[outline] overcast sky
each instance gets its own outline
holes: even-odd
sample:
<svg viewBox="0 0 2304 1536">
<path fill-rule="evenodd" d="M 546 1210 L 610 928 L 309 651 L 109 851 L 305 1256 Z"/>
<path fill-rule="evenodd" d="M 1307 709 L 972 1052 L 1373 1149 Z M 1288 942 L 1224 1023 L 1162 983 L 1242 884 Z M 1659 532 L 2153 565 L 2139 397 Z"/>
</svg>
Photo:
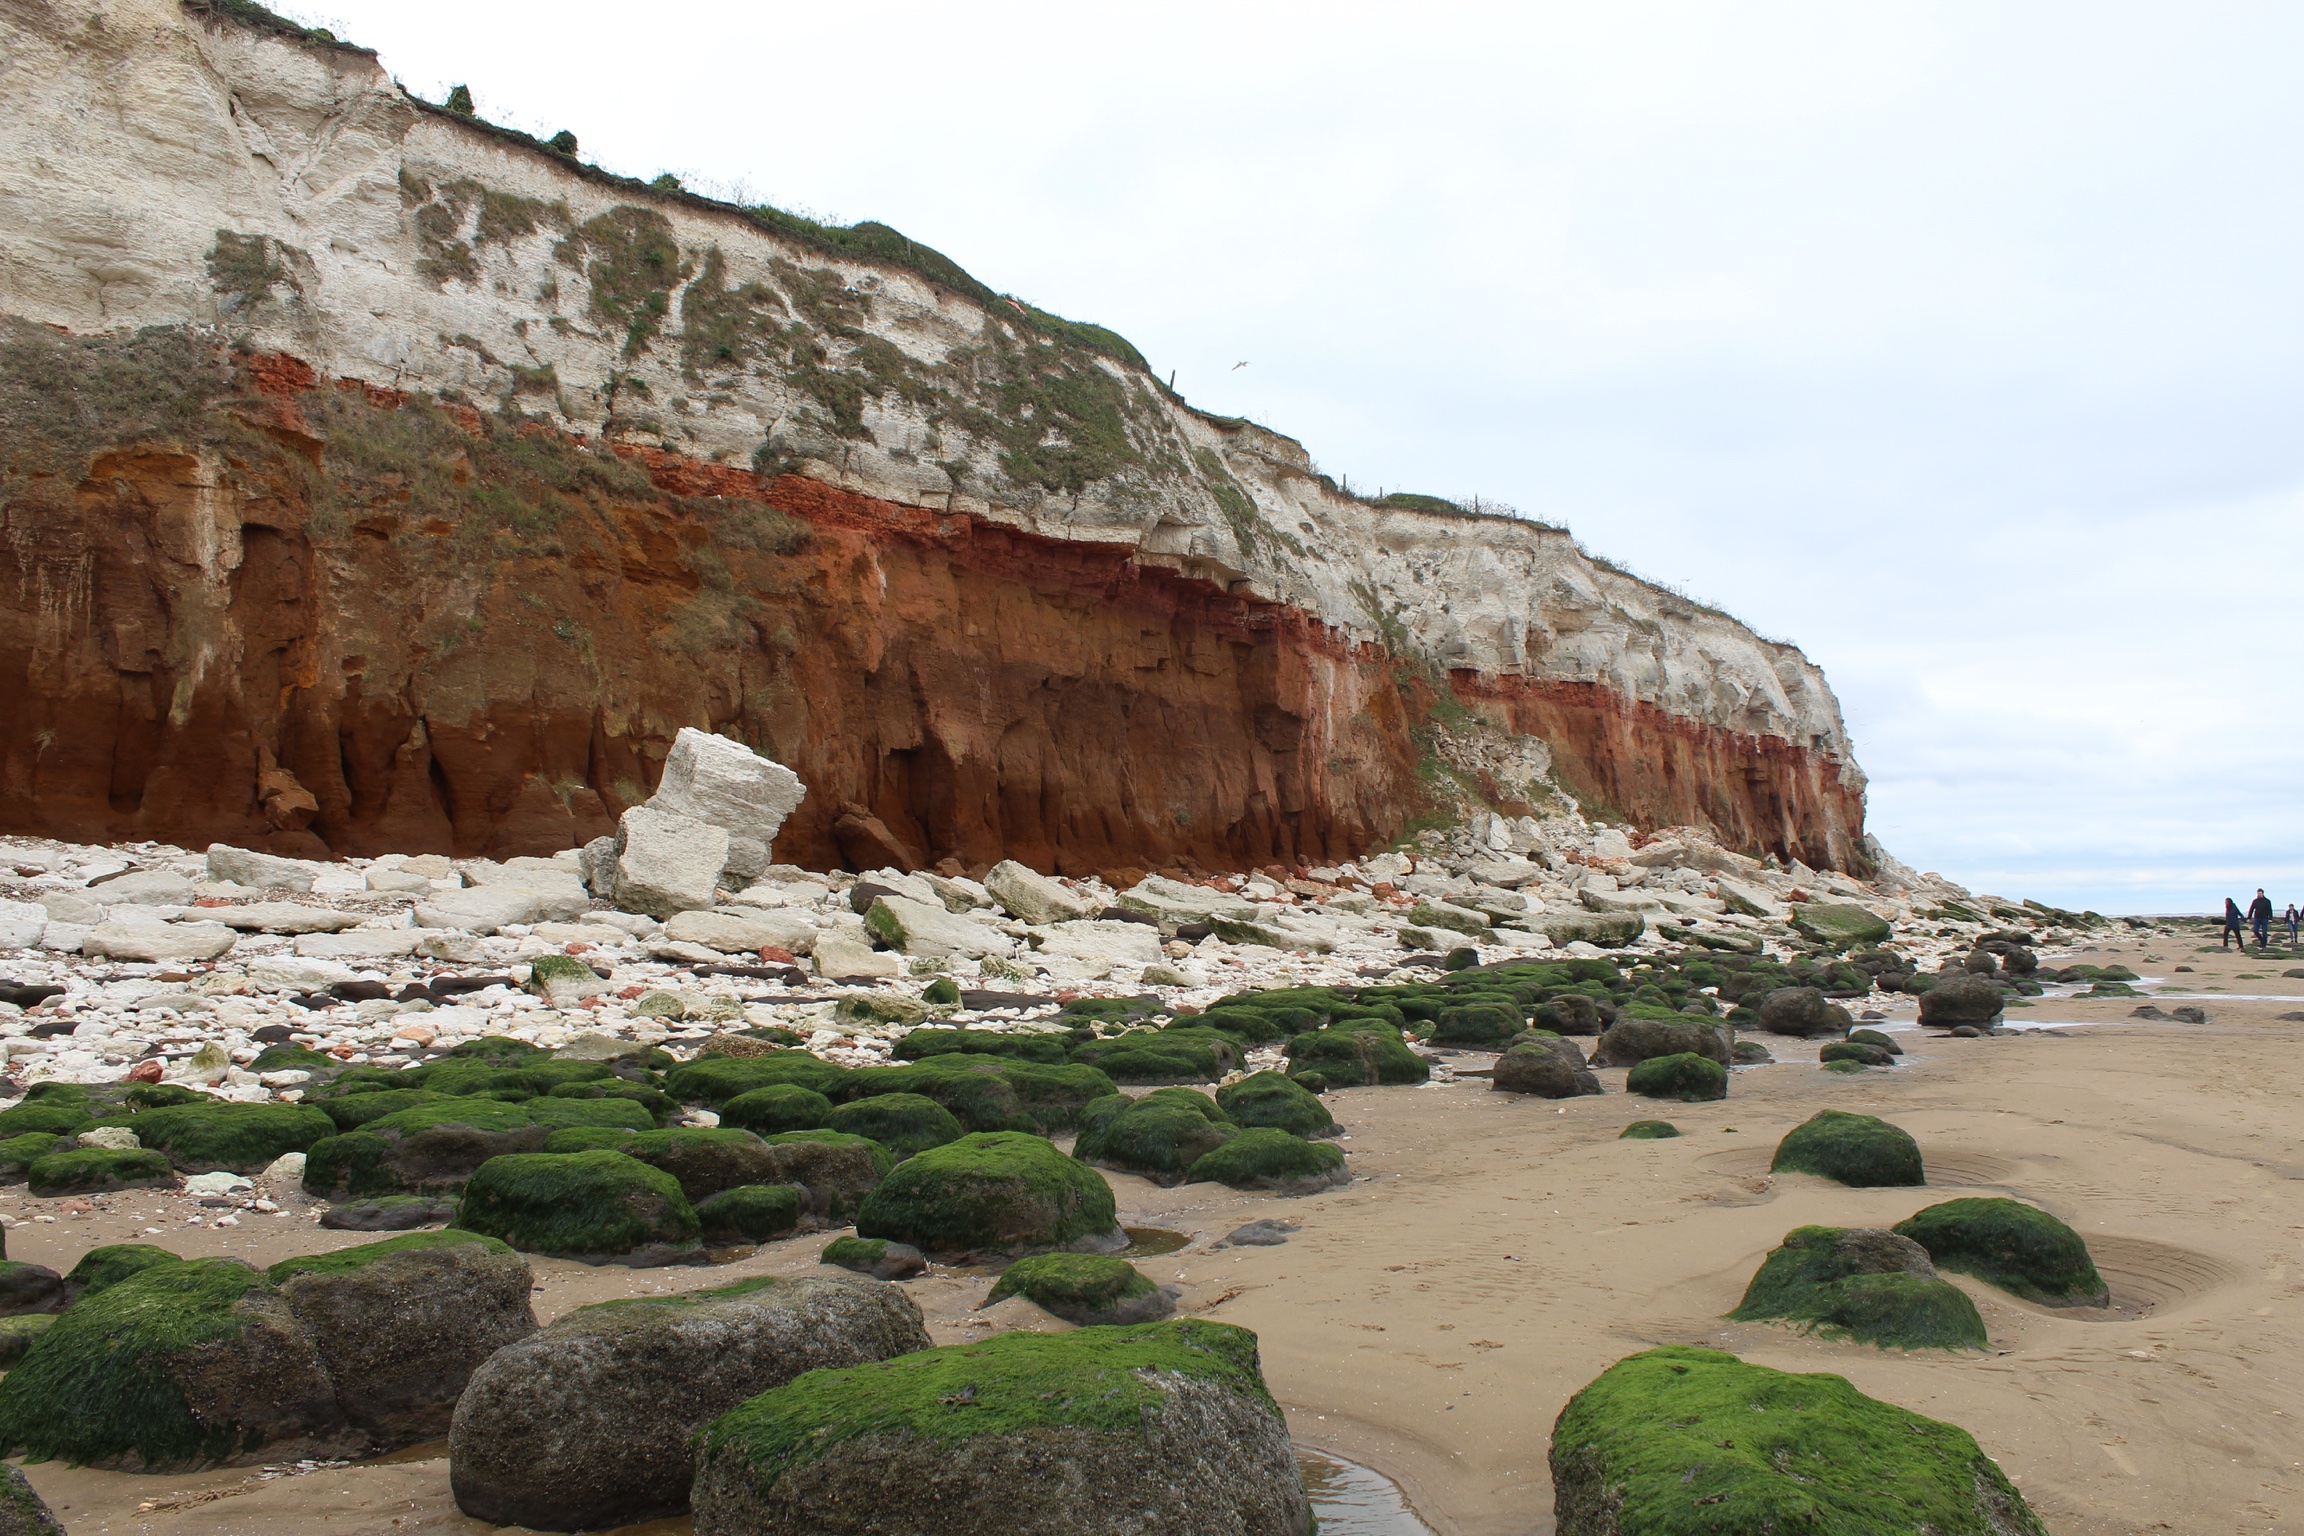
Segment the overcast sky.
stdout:
<svg viewBox="0 0 2304 1536">
<path fill-rule="evenodd" d="M 946 252 L 991 286 L 1124 333 L 1197 404 L 1287 431 L 1353 487 L 1493 498 L 1572 528 L 1588 547 L 1800 644 L 1829 673 L 1871 781 L 1870 825 L 1899 856 L 1985 891 L 2122 912 L 2204 908 L 2227 893 L 2303 900 L 2304 436 L 2304 7 L 2205 3 L 1280 5 L 773 4 L 327 0 L 281 8 L 371 46 L 420 95 L 469 82 L 482 115 L 546 134 L 567 127 L 597 163 L 844 221 L 878 219 Z"/>
</svg>

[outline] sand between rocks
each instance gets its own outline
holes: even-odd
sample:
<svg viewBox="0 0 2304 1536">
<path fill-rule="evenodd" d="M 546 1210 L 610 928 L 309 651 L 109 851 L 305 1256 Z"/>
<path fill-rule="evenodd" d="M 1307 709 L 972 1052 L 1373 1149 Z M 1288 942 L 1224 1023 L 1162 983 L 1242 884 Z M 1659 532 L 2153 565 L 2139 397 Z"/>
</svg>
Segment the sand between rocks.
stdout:
<svg viewBox="0 0 2304 1536">
<path fill-rule="evenodd" d="M 1545 1456 L 1553 1420 L 1571 1394 L 1620 1356 L 1658 1343 L 1706 1343 L 1780 1369 L 1839 1372 L 1868 1393 L 1965 1426 L 1999 1460 L 2057 1536 L 2290 1531 L 2304 1509 L 2304 1174 L 2296 1071 L 2304 1025 L 2277 1021 L 2304 993 L 2266 964 L 2160 942 L 2089 950 L 2072 958 L 2127 965 L 2195 991 L 2271 993 L 2283 1001 L 2207 1001 L 2208 1025 L 2125 1023 L 2134 1001 L 2041 1000 L 2008 1018 L 2103 1021 L 2054 1039 L 1939 1040 L 1905 1032 L 1906 1066 L 1847 1079 L 1816 1070 L 1812 1043 L 1774 1042 L 1780 1065 L 1737 1072 L 1726 1103 L 1655 1106 L 1622 1094 L 1623 1072 L 1603 1072 L 1609 1094 L 1561 1103 L 1491 1093 L 1483 1079 L 1334 1095 L 1357 1182 L 1311 1199 L 1280 1200 L 1111 1175 L 1126 1221 L 1194 1234 L 1190 1248 L 1139 1263 L 1154 1279 L 1183 1287 L 1183 1309 L 1256 1329 L 1267 1376 L 1299 1439 L 1390 1475 L 1442 1536 L 1540 1536 L 1553 1530 Z M 1927 1204 L 1969 1193 L 2006 1193 L 2041 1204 L 2087 1236 L 2116 1299 L 2104 1313 L 2037 1308 L 1960 1276 L 1991 1330 L 1993 1354 L 1904 1355 L 1723 1321 L 1765 1251 L 1800 1224 L 1889 1225 Z M 35 1465 L 27 1473 L 73 1532 L 346 1536 L 497 1530 L 455 1511 L 441 1445 L 263 1482 L 256 1468 L 154 1478 Z M 101 1211 L 10 1231 L 10 1255 L 63 1268 L 95 1244 L 144 1239 L 189 1255 L 232 1253 L 258 1263 L 362 1240 L 291 1216 L 147 1236 L 136 1195 L 118 1195 Z M 1920 1139 L 1933 1188 L 1863 1191 L 1765 1169 L 1781 1133 L 1823 1106 L 1883 1114 Z M 812 1268 L 820 1235 L 769 1245 L 727 1266 L 634 1272 L 534 1259 L 540 1319 L 598 1300 Z M 1018 1301 L 978 1315 L 990 1275 L 941 1270 L 911 1286 L 941 1344 L 1011 1325 L 1066 1327 Z M 1285 1247 L 1209 1250 L 1234 1226 L 1267 1215 L 1303 1224 Z M 1618 1142 L 1624 1122 L 1661 1113 L 1687 1133 L 1678 1141 Z M 61 1209 L 18 1189 L 0 1196 L 11 1215 Z M 668 1536 L 686 1521 L 629 1528 Z"/>
</svg>

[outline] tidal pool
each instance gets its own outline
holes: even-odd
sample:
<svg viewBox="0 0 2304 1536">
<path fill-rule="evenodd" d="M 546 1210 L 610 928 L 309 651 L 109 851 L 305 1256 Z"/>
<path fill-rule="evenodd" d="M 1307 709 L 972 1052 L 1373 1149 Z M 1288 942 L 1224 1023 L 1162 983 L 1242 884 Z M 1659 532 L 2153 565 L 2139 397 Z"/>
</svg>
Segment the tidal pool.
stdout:
<svg viewBox="0 0 2304 1536">
<path fill-rule="evenodd" d="M 1321 1536 L 1433 1536 L 1431 1528 L 1412 1511 L 1398 1487 L 1378 1472 L 1329 1454 L 1298 1446 L 1297 1457 Z"/>
</svg>

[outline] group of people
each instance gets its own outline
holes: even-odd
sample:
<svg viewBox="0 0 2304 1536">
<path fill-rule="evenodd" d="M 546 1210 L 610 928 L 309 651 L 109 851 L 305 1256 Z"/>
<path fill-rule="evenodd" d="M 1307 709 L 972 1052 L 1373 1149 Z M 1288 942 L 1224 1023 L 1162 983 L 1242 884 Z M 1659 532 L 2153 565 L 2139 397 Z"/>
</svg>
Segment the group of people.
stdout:
<svg viewBox="0 0 2304 1536">
<path fill-rule="evenodd" d="M 2236 945 L 2244 951 L 2247 933 L 2242 922 L 2252 929 L 2259 950 L 2269 947 L 2271 926 L 2275 919 L 2274 907 L 2263 889 L 2259 888 L 2245 912 L 2233 899 L 2226 899 L 2223 920 L 2223 947 L 2229 948 Z M 2297 947 L 2300 924 L 2304 924 L 2304 912 L 2292 901 L 2280 917 L 2287 927 L 2289 948 Z"/>
</svg>

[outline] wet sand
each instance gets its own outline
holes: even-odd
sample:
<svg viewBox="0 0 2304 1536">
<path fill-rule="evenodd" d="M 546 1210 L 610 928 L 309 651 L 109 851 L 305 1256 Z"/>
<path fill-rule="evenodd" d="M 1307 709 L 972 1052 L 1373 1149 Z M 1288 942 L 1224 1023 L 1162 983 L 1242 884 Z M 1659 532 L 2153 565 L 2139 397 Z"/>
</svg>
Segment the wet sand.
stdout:
<svg viewBox="0 0 2304 1536">
<path fill-rule="evenodd" d="M 1570 1395 L 1620 1356 L 1660 1343 L 1705 1343 L 1781 1369 L 1840 1372 L 1868 1393 L 1967 1427 L 2001 1462 L 2057 1536 L 2291 1531 L 2304 1518 L 2304 1120 L 2296 1081 L 2304 1024 L 2274 1017 L 2304 1006 L 2304 981 L 2279 977 L 2289 963 L 2193 953 L 2162 940 L 2059 957 L 2132 966 L 2211 1010 L 2207 1025 L 2129 1022 L 2138 1000 L 2039 999 L 2008 1022 L 2090 1021 L 2055 1038 L 1938 1039 L 1900 1033 L 1905 1065 L 1850 1078 L 1817 1070 L 1813 1042 L 1772 1041 L 1779 1065 L 1737 1072 L 1726 1103 L 1664 1106 L 1623 1096 L 1623 1072 L 1603 1072 L 1607 1096 L 1555 1102 L 1491 1093 L 1483 1080 L 1336 1094 L 1356 1183 L 1292 1201 L 1111 1175 L 1127 1223 L 1190 1233 L 1192 1245 L 1139 1266 L 1184 1291 L 1183 1310 L 1256 1329 L 1267 1376 L 1299 1441 L 1387 1474 L 1442 1536 L 1527 1536 L 1553 1529 L 1545 1458 L 1553 1419 Z M 1992 1353 L 1902 1355 L 1723 1320 L 1766 1250 L 1798 1224 L 1888 1225 L 1937 1200 L 1995 1192 L 2034 1201 L 2082 1231 L 2115 1295 L 2111 1309 L 2062 1311 L 2028 1305 L 1961 1276 L 1991 1331 Z M 266 1479 L 255 1468 L 152 1478 L 41 1466 L 26 1469 L 72 1532 L 350 1536 L 496 1530 L 456 1513 L 440 1445 L 375 1463 Z M 318 1230 L 307 1216 L 247 1217 L 231 1230 L 184 1230 L 184 1201 L 119 1195 L 96 1212 L 10 1231 L 9 1255 L 66 1269 L 88 1246 L 131 1239 L 264 1261 L 364 1239 Z M 1918 1137 L 1931 1170 L 1929 1190 L 1859 1190 L 1766 1169 L 1779 1136 L 1825 1106 L 1882 1114 Z M 540 1319 L 595 1300 L 812 1268 L 822 1233 L 707 1269 L 628 1271 L 535 1260 Z M 990 1276 L 943 1270 L 910 1285 L 941 1344 L 1009 1324 L 1064 1327 L 1020 1301 L 977 1315 Z M 1263 1216 L 1303 1225 L 1285 1247 L 1210 1250 L 1227 1231 Z M 1679 1140 L 1619 1142 L 1626 1121 L 1660 1115 L 1682 1127 Z M 0 1198 L 12 1215 L 59 1210 L 16 1189 Z"/>
</svg>

